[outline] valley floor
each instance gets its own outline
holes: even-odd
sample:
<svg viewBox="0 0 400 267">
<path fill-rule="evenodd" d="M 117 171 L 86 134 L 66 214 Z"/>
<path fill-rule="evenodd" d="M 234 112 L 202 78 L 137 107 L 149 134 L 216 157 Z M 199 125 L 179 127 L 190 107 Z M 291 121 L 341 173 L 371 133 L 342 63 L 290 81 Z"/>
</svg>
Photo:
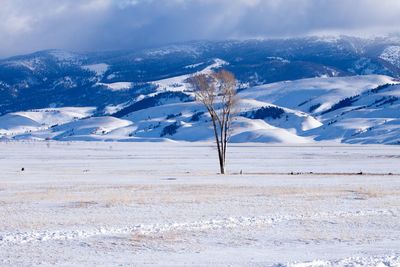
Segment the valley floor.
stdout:
<svg viewBox="0 0 400 267">
<path fill-rule="evenodd" d="M 400 146 L 354 146 L 334 145 L 274 146 L 259 144 L 232 144 L 229 151 L 228 176 L 217 175 L 216 151 L 210 143 L 181 143 L 11 142 L 0 143 L 0 266 L 268 266 L 400 266 Z"/>
</svg>

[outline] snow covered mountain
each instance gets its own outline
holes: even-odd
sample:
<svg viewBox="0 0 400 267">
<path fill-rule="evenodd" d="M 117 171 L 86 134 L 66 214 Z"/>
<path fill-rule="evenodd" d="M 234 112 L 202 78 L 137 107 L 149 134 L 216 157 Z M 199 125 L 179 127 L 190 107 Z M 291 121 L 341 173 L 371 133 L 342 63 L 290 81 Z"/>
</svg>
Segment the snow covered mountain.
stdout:
<svg viewBox="0 0 400 267">
<path fill-rule="evenodd" d="M 368 40 L 346 37 L 332 39 L 310 38 L 261 41 L 195 42 L 139 51 L 125 51 L 94 53 L 71 53 L 53 50 L 0 60 L 0 138 L 5 140 L 12 139 L 125 141 L 149 141 L 172 140 L 199 141 L 212 139 L 209 118 L 202 106 L 193 101 L 193 95 L 185 80 L 195 72 L 209 72 L 214 69 L 225 68 L 233 72 L 238 79 L 240 86 L 240 109 L 233 125 L 232 142 L 308 143 L 323 140 L 329 140 L 350 143 L 375 143 L 396 144 L 400 142 L 400 114 L 399 107 L 400 87 L 398 80 L 400 73 L 400 42 L 393 39 L 382 39 Z"/>
</svg>

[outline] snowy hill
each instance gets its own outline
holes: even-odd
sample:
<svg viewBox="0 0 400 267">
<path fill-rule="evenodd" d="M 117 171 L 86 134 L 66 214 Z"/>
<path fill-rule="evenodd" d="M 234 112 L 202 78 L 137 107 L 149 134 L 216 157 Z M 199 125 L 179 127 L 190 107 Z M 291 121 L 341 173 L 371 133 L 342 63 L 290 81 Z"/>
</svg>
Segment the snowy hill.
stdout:
<svg viewBox="0 0 400 267">
<path fill-rule="evenodd" d="M 232 133 L 232 142 L 308 143 L 323 140 L 351 143 L 375 143 L 396 144 L 400 141 L 398 101 L 400 93 L 400 86 L 396 85 L 400 76 L 399 44 L 390 39 L 369 40 L 347 37 L 333 39 L 313 38 L 255 41 L 195 42 L 139 51 L 127 51 L 88 53 L 74 53 L 52 50 L 0 60 L 0 138 L 9 139 L 131 141 L 157 141 L 166 140 L 193 141 L 212 140 L 209 118 L 202 106 L 194 102 L 193 93 L 187 83 L 187 78 L 196 73 L 208 73 L 213 70 L 223 68 L 233 72 L 238 79 L 241 102 Z"/>
<path fill-rule="evenodd" d="M 325 78 L 316 78 L 282 82 L 264 85 L 241 90 L 239 96 L 241 100 L 238 113 L 233 125 L 232 142 L 310 143 L 321 140 L 328 140 L 352 143 L 387 143 L 392 144 L 400 142 L 400 130 L 399 123 L 400 111 L 399 106 L 400 86 L 394 78 L 378 75 Z M 176 87 L 165 87 L 159 92 L 150 94 L 116 112 L 114 116 L 92 116 L 95 112 L 95 108 L 70 108 L 35 110 L 27 112 L 10 113 L 0 117 L 0 134 L 7 138 L 19 139 L 60 140 L 134 141 L 159 141 L 163 140 L 192 141 L 213 140 L 209 116 L 201 105 L 193 101 L 193 94 L 185 82 L 185 76 L 175 78 Z"/>
<path fill-rule="evenodd" d="M 64 124 L 75 120 L 79 120 L 92 115 L 96 108 L 90 107 L 79 108 L 71 107 L 69 108 L 58 108 L 34 110 L 23 112 L 10 113 L 0 117 L 0 135 L 9 136 L 13 136 L 21 134 L 25 134 L 42 130 L 47 130 L 58 125 Z"/>
</svg>

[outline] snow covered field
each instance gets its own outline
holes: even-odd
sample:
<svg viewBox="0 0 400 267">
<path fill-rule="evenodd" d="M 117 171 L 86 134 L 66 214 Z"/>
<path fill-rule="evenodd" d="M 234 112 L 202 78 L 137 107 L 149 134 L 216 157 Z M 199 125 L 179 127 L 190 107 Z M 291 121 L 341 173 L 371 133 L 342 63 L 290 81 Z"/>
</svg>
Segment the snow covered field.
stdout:
<svg viewBox="0 0 400 267">
<path fill-rule="evenodd" d="M 396 266 L 400 266 L 400 146 L 352 146 L 321 144 L 290 146 L 255 144 L 231 144 L 228 158 L 228 176 L 217 175 L 216 152 L 211 143 L 177 143 L 17 142 L 0 142 L 0 266 L 148 266 Z"/>
</svg>

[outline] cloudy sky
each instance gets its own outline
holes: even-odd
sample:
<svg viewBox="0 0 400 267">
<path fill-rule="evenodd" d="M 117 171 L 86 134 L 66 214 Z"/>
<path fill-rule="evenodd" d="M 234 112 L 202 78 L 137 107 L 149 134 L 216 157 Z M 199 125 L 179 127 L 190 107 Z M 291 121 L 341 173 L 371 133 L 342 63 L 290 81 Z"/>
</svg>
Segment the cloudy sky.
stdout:
<svg viewBox="0 0 400 267">
<path fill-rule="evenodd" d="M 0 57 L 53 48 L 76 51 L 129 49 L 190 40 L 209 39 L 239 39 L 342 34 L 363 36 L 370 35 L 382 35 L 400 30 L 400 0 L 394 0 L 193 0 L 0 0 Z"/>
</svg>

